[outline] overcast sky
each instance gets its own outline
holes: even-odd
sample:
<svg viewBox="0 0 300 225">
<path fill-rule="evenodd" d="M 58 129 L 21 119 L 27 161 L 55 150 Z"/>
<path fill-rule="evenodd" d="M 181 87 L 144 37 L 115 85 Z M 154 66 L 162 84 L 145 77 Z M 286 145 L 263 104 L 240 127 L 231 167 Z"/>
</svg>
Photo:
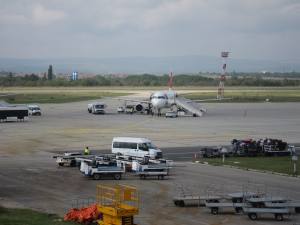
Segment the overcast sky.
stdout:
<svg viewBox="0 0 300 225">
<path fill-rule="evenodd" d="M 0 0 L 0 57 L 26 58 L 97 57 L 157 56 L 173 56 L 196 55 L 219 56 L 222 50 L 232 51 L 232 57 L 240 58 L 300 61 L 300 0 L 294 0 L 156 0 L 18 0 Z"/>
</svg>

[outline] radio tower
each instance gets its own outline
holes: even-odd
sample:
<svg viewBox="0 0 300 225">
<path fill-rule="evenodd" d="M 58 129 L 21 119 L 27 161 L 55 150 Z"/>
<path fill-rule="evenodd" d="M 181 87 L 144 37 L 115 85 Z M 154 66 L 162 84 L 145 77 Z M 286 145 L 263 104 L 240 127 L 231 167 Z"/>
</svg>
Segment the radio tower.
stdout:
<svg viewBox="0 0 300 225">
<path fill-rule="evenodd" d="M 224 83 L 226 79 L 226 62 L 229 55 L 229 52 L 224 52 L 226 51 L 222 52 L 221 51 L 222 63 L 222 72 L 220 76 L 220 80 L 219 82 L 217 98 L 220 99 L 222 99 L 224 96 Z"/>
</svg>

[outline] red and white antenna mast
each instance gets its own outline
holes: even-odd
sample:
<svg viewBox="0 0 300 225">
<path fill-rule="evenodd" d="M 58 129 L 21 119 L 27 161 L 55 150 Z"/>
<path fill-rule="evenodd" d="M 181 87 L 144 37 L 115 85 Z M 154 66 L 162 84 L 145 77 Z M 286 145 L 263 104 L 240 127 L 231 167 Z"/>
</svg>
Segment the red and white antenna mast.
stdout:
<svg viewBox="0 0 300 225">
<path fill-rule="evenodd" d="M 173 74 L 174 73 L 170 72 L 169 76 L 168 87 L 169 85 L 169 90 L 172 90 L 173 84 Z"/>
<path fill-rule="evenodd" d="M 226 71 L 227 63 L 227 59 L 229 55 L 229 52 L 225 51 L 223 51 L 222 53 L 221 51 L 222 63 L 222 72 L 220 76 L 220 80 L 219 82 L 217 98 L 220 99 L 222 99 L 224 96 L 224 85 L 226 78 Z"/>
</svg>

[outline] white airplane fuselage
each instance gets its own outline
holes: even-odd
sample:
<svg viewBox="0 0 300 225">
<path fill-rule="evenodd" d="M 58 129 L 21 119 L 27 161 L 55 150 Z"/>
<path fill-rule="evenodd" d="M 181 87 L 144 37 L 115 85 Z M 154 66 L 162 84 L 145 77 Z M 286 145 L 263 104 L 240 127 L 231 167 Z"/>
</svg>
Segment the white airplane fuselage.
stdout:
<svg viewBox="0 0 300 225">
<path fill-rule="evenodd" d="M 172 90 L 167 90 L 169 91 L 158 91 L 154 93 L 150 96 L 150 101 L 152 105 L 153 109 L 159 112 L 160 110 L 164 108 L 168 108 L 172 107 L 175 103 L 176 96 L 177 96 L 176 92 Z"/>
</svg>

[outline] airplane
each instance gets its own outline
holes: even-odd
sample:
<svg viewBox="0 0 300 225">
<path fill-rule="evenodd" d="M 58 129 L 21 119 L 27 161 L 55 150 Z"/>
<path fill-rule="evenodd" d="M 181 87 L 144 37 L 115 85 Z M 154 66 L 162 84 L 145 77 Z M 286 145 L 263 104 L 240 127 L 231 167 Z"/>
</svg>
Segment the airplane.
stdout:
<svg viewBox="0 0 300 225">
<path fill-rule="evenodd" d="M 190 100 L 178 95 L 173 89 L 173 73 L 171 72 L 169 76 L 168 87 L 169 85 L 169 90 L 163 91 L 158 91 L 151 94 L 149 100 L 138 100 L 132 99 L 116 98 L 119 100 L 123 100 L 126 106 L 127 102 L 137 103 L 135 106 L 135 110 L 138 112 L 142 112 L 146 109 L 149 114 L 155 114 L 161 117 L 161 110 L 166 108 L 169 109 L 173 109 L 172 111 L 179 109 L 191 113 L 195 117 L 200 117 L 207 112 L 207 110 L 195 103 L 209 101 L 216 101 L 223 100 L 219 98 L 213 99 Z"/>
</svg>

